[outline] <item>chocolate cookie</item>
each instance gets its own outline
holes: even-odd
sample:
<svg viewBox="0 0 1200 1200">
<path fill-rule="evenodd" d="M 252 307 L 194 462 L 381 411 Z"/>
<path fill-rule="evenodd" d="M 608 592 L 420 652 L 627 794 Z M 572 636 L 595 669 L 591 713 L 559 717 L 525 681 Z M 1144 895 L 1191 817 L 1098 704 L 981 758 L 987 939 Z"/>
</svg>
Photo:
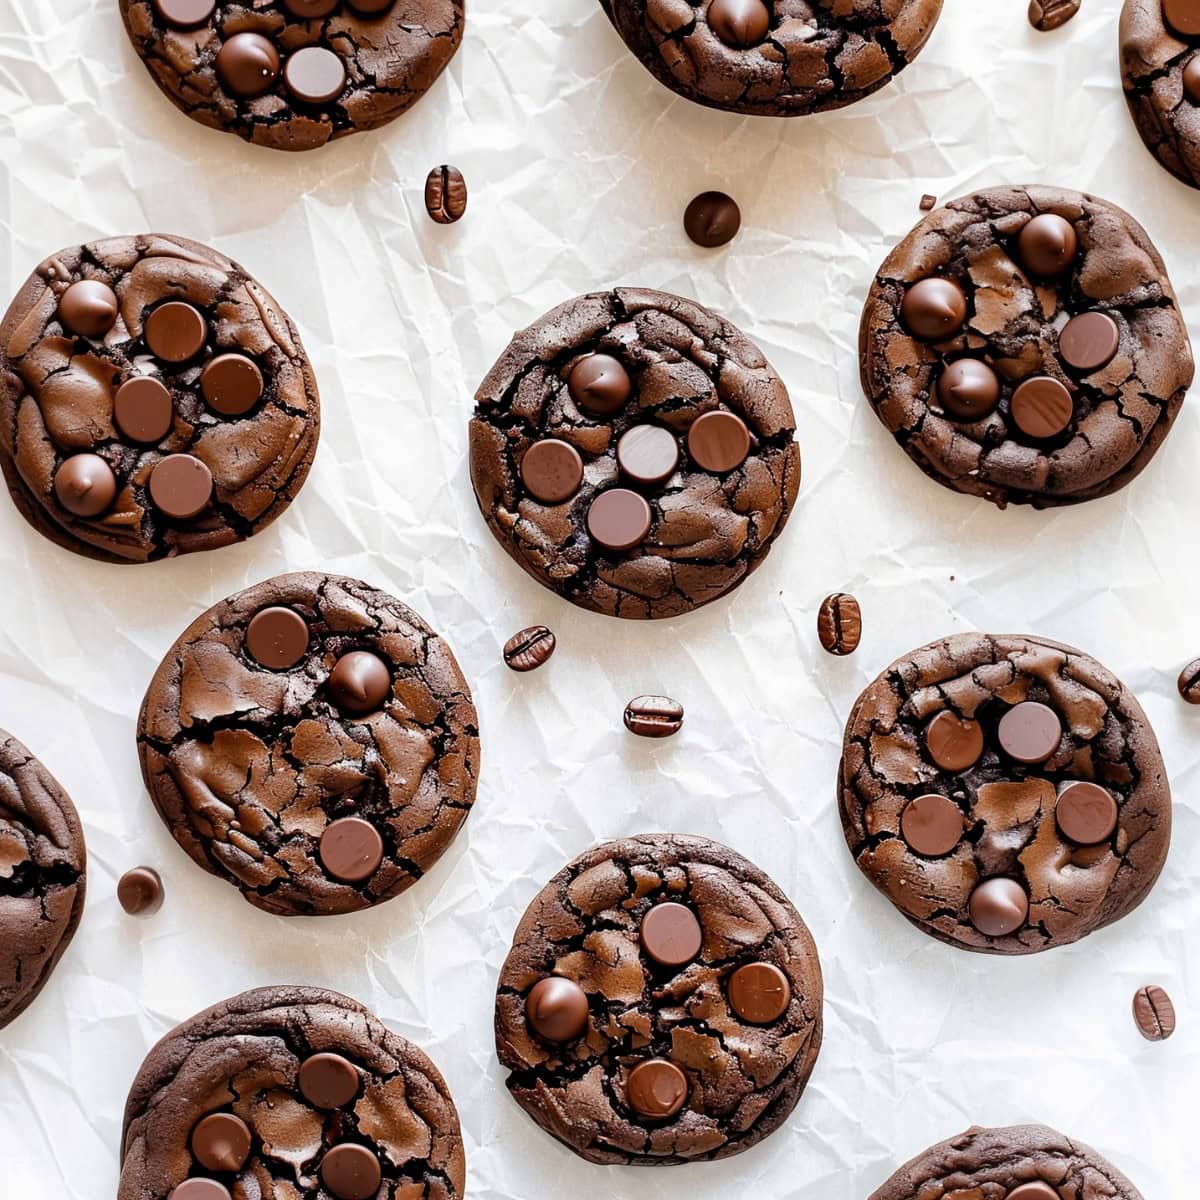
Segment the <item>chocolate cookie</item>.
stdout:
<svg viewBox="0 0 1200 1200">
<path fill-rule="evenodd" d="M 794 439 L 794 416 L 784 384 L 756 346 L 731 324 L 692 301 L 648 289 L 620 289 L 576 298 L 560 306 L 517 335 L 480 386 L 470 430 L 470 468 L 478 504 L 490 528 L 510 556 L 540 583 L 583 608 L 630 619 L 674 617 L 714 600 L 735 588 L 760 564 L 792 512 L 800 482 L 800 454 Z"/>
<path fill-rule="evenodd" d="M 1117 491 L 1144 469 L 1169 431 L 1194 375 L 1190 342 L 1164 264 L 1145 232 L 1127 213 L 1104 201 L 1078 192 L 1044 187 L 1001 187 L 957 200 L 925 217 L 886 259 L 870 290 L 859 331 L 863 390 L 880 419 L 925 473 L 952 490 L 984 497 L 1002 507 L 1010 502 L 1045 507 L 1080 502 Z"/>
<path fill-rule="evenodd" d="M 1142 1200 L 1141 1194 L 1118 1170 L 1089 1147 L 1043 1126 L 1028 1125 L 993 1129 L 974 1127 L 923 1152 L 904 1166 L 870 1196 L 870 1200 L 931 1200 L 936 1197 L 988 1200 L 1128 1200 Z"/>
<path fill-rule="evenodd" d="M 165 1036 L 146 1058 L 131 1087 L 124 1114 L 118 1200 L 300 1200 L 301 1196 L 335 1200 L 458 1200 L 465 1191 L 465 1159 L 457 1112 L 442 1075 L 421 1050 L 392 1032 L 356 1001 L 334 992 L 309 987 L 279 986 L 248 991 L 198 1014 Z"/>
<path fill-rule="evenodd" d="M 316 381 L 294 325 L 273 299 L 242 267 L 209 248 L 180 237 L 149 234 L 109 239 L 67 249 L 43 261 L 23 287 L 0 324 L 0 465 L 16 505 L 33 527 L 59 545 L 103 562 L 139 562 L 228 545 L 254 535 L 286 510 L 308 475 L 320 429 Z"/>
<path fill-rule="evenodd" d="M 145 784 L 174 838 L 200 866 L 237 886 L 251 904 L 274 913 L 324 915 L 358 910 L 393 898 L 415 883 L 445 852 L 474 803 L 479 760 L 476 714 L 469 689 L 447 644 L 407 607 L 385 593 L 353 579 L 315 573 L 283 575 L 239 592 L 208 610 L 176 641 L 151 680 L 138 720 L 138 745 Z"/>
<path fill-rule="evenodd" d="M 778 887 L 751 863 L 724 846 L 697 837 L 646 835 L 602 844 L 568 864 L 541 892 L 524 915 L 501 973 L 495 1015 L 497 1050 L 512 1096 L 548 1132 L 591 1163 L 666 1165 L 728 1157 L 749 1148 L 782 1125 L 800 1098 L 818 1055 L 822 1034 L 822 978 L 815 944 L 798 913 Z"/>
<path fill-rule="evenodd" d="M 839 773 L 839 800 L 845 836 L 858 867 L 919 929 L 962 949 L 1007 954 L 1031 953 L 1070 943 L 1128 914 L 1145 898 L 1164 864 L 1170 839 L 1172 798 L 1154 732 L 1136 699 L 1097 661 L 1072 648 L 1038 638 L 967 633 L 951 636 L 915 651 L 894 663 L 860 695 L 847 724 Z"/>
<path fill-rule="evenodd" d="M 660 82 L 690 100 L 726 111 L 765 116 L 795 116 L 842 107 L 863 99 L 882 87 L 915 58 L 927 41 L 941 13 L 943 0 L 599 0 L 629 49 Z"/>
<path fill-rule="evenodd" d="M 38 995 L 73 938 L 82 915 L 86 888 L 86 852 L 82 828 L 71 800 L 47 770 L 17 739 L 0 730 L 0 1030 L 16 1018 Z"/>
<path fill-rule="evenodd" d="M 1141 138 L 1163 167 L 1187 184 L 1200 188 L 1200 5 L 1193 0 L 1126 0 L 1121 15 L 1119 33 L 1122 80 L 1127 103 Z"/>
<path fill-rule="evenodd" d="M 217 4 L 215 0 L 119 0 L 129 38 L 160 88 L 184 114 L 211 128 L 232 132 L 248 141 L 280 150 L 307 150 L 354 132 L 379 127 L 401 114 L 425 94 L 456 52 L 463 36 L 464 0 L 278 0 L 264 4 Z"/>
</svg>

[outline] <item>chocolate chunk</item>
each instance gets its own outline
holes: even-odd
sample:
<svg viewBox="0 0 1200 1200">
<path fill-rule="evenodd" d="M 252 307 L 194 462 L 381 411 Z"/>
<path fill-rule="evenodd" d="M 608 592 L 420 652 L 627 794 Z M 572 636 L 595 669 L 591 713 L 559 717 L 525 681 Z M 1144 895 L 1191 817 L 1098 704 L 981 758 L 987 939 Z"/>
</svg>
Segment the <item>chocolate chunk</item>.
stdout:
<svg viewBox="0 0 1200 1200">
<path fill-rule="evenodd" d="M 951 338 L 961 329 L 967 318 L 967 299 L 961 287 L 951 279 L 931 277 L 918 281 L 908 288 L 901 305 L 900 318 L 904 326 L 913 336 L 929 342 L 939 342 Z"/>
<path fill-rule="evenodd" d="M 442 165 L 432 169 L 427 176 L 424 192 L 425 207 L 431 219 L 440 224 L 448 224 L 456 222 L 462 218 L 467 207 L 468 191 L 464 176 L 458 168 L 450 165 Z"/>
<path fill-rule="evenodd" d="M 926 726 L 924 737 L 926 747 L 930 756 L 937 765 L 947 771 L 962 772 L 974 765 L 983 753 L 984 739 L 982 727 L 976 721 L 960 717 L 949 711 L 941 711 Z"/>
<path fill-rule="evenodd" d="M 552 631 L 544 625 L 535 625 L 520 631 L 507 641 L 503 648 L 503 658 L 506 665 L 512 670 L 518 672 L 528 672 L 541 666 L 551 657 L 556 647 L 556 638 Z"/>
<path fill-rule="evenodd" d="M 298 1084 L 301 1095 L 319 1109 L 330 1110 L 348 1106 L 360 1091 L 360 1075 L 356 1066 L 340 1054 L 329 1052 L 321 1052 L 308 1057 L 301 1063 L 298 1074 Z"/>
<path fill-rule="evenodd" d="M 981 883 L 972 891 L 969 901 L 969 914 L 971 922 L 978 931 L 988 937 L 1000 937 L 1013 934 L 1025 924 L 1029 910 L 1028 896 L 1019 883 L 1010 878 L 992 878 Z"/>
<path fill-rule="evenodd" d="M 193 1155 L 203 1168 L 216 1173 L 235 1172 L 240 1170 L 249 1156 L 252 1140 L 250 1131 L 246 1123 L 233 1113 L 221 1112 L 204 1117 L 193 1129 L 190 1142 Z"/>
<path fill-rule="evenodd" d="M 651 1121 L 667 1120 L 677 1114 L 682 1108 L 687 1098 L 688 1089 L 686 1077 L 678 1067 L 665 1059 L 650 1059 L 639 1064 L 630 1072 L 626 1085 L 626 1098 L 631 1108 L 640 1116 Z"/>
<path fill-rule="evenodd" d="M 1106 366 L 1116 354 L 1120 343 L 1120 331 L 1115 321 L 1106 313 L 1092 311 L 1073 316 L 1061 331 L 1059 338 L 1059 352 L 1065 362 L 1078 371 L 1091 372 Z"/>
<path fill-rule="evenodd" d="M 1200 658 L 1194 660 L 1182 669 L 1177 684 L 1180 695 L 1188 704 L 1200 704 Z"/>
<path fill-rule="evenodd" d="M 862 624 L 861 608 L 855 597 L 845 593 L 836 593 L 828 596 L 823 600 L 818 611 L 817 626 L 820 645 L 830 654 L 841 656 L 853 653 L 861 642 Z"/>
<path fill-rule="evenodd" d="M 590 414 L 600 416 L 612 415 L 623 407 L 631 396 L 632 384 L 627 371 L 620 361 L 607 354 L 594 353 L 580 360 L 572 370 L 568 378 L 568 387 L 571 397 L 579 408 Z"/>
<path fill-rule="evenodd" d="M 534 498 L 546 504 L 560 504 L 574 496 L 579 489 L 583 476 L 583 465 L 581 457 L 575 447 L 558 438 L 544 438 L 529 447 L 522 459 L 520 468 L 522 481 Z"/>
<path fill-rule="evenodd" d="M 725 245 L 733 239 L 740 229 L 741 219 L 740 208 L 731 197 L 721 191 L 707 191 L 696 196 L 687 205 L 684 215 L 684 229 L 690 240 L 701 247 L 713 248 Z M 762 0 L 751 0 L 761 6 Z M 710 7 L 710 20 L 713 11 Z"/>
<path fill-rule="evenodd" d="M 1139 989 L 1134 995 L 1132 1008 L 1136 1025 L 1144 1038 L 1151 1041 L 1162 1041 L 1168 1039 L 1176 1030 L 1176 1015 L 1173 1003 L 1165 990 L 1157 985 L 1148 985 Z"/>
<path fill-rule="evenodd" d="M 342 58 L 324 46 L 306 46 L 289 55 L 284 63 L 283 78 L 288 90 L 297 102 L 316 106 L 328 104 L 339 97 L 346 88 L 346 68 Z"/>
<path fill-rule="evenodd" d="M 624 724 L 629 731 L 639 736 L 651 738 L 665 738 L 678 733 L 683 726 L 684 714 L 683 706 L 668 697 L 644 695 L 629 701 L 624 710 Z"/>
<path fill-rule="evenodd" d="M 1118 807 L 1111 793 L 1093 782 L 1075 781 L 1067 784 L 1059 793 L 1056 805 L 1056 818 L 1059 829 L 1066 838 L 1080 845 L 1089 846 L 1106 842 L 1116 829 L 1118 818 Z"/>
<path fill-rule="evenodd" d="M 681 967 L 692 961 L 700 952 L 703 936 L 700 923 L 693 911 L 685 905 L 675 902 L 662 902 L 651 907 L 642 918 L 640 929 L 640 941 L 645 952 L 660 966 Z"/>
<path fill-rule="evenodd" d="M 1028 18 L 1031 25 L 1039 31 L 1050 31 L 1063 25 L 1078 13 L 1081 6 L 1081 0 L 1030 0 L 1028 11 Z M 1030 1197 L 1022 1197 L 1018 1200 L 1034 1200 L 1032 1193 Z M 1058 1193 L 1052 1193 L 1056 1198 Z"/>
<path fill-rule="evenodd" d="M 675 472 L 679 459 L 679 450 L 675 436 L 668 430 L 659 425 L 634 425 L 622 435 L 617 444 L 617 461 L 621 471 L 634 482 L 643 486 L 651 486 L 661 484 Z"/>
<path fill-rule="evenodd" d="M 384 848 L 380 834 L 368 821 L 357 817 L 345 817 L 331 822 L 322 833 L 319 844 L 319 852 L 322 864 L 332 877 L 346 883 L 359 883 L 371 877 L 378 869 L 382 861 Z"/>
<path fill-rule="evenodd" d="M 89 338 L 99 338 L 111 330 L 115 324 L 119 312 L 117 297 L 109 286 L 98 280 L 86 279 L 72 283 L 58 299 L 58 314 L 62 323 L 70 332 Z"/>
<path fill-rule="evenodd" d="M 114 420 L 123 435 L 131 441 L 143 445 L 157 444 L 171 431 L 174 413 L 171 394 L 159 379 L 149 376 L 136 376 L 127 380 L 118 388 L 113 401 Z"/>
<path fill-rule="evenodd" d="M 1056 436 L 1066 429 L 1072 419 L 1074 406 L 1070 393 L 1062 383 L 1050 377 L 1043 376 L 1026 380 L 1018 386 L 1010 401 L 1012 418 L 1019 429 L 1031 438 L 1044 439 Z"/>
<path fill-rule="evenodd" d="M 776 1021 L 786 1013 L 791 1001 L 791 985 L 785 973 L 773 963 L 757 962 L 741 966 L 729 977 L 728 996 L 731 1007 L 742 1020 L 755 1025 L 767 1025 Z"/>
<path fill-rule="evenodd" d="M 627 489 L 613 488 L 600 494 L 589 506 L 586 520 L 588 532 L 596 543 L 609 551 L 620 552 L 634 548 L 645 540 L 652 525 L 652 514 L 648 503 L 643 497 Z"/>
<path fill-rule="evenodd" d="M 723 474 L 741 467 L 750 452 L 751 442 L 749 431 L 745 421 L 737 414 L 724 410 L 715 410 L 706 413 L 693 422 L 688 431 L 687 443 L 689 456 L 703 469 L 716 474 Z"/>
<path fill-rule="evenodd" d="M 174 29 L 187 30 L 199 27 L 209 21 L 215 9 L 215 0 L 153 0 L 154 9 L 161 20 Z"/>
<path fill-rule="evenodd" d="M 177 520 L 188 520 L 202 513 L 211 503 L 213 486 L 212 475 L 207 465 L 192 455 L 174 454 L 161 459 L 152 470 L 149 479 L 149 495 L 155 506 L 166 517 Z"/>
<path fill-rule="evenodd" d="M 242 416 L 251 410 L 262 396 L 264 383 L 262 373 L 254 361 L 239 353 L 227 353 L 212 358 L 205 364 L 200 377 L 201 390 L 208 406 L 214 411 L 224 416 Z"/>
<path fill-rule="evenodd" d="M 931 858 L 941 857 L 953 851 L 962 839 L 965 827 L 962 810 L 951 800 L 942 794 L 931 793 L 919 796 L 906 805 L 901 815 L 900 830 L 906 844 L 916 853 Z"/>
<path fill-rule="evenodd" d="M 332 701 L 342 712 L 357 716 L 369 714 L 381 708 L 392 692 L 392 680 L 390 668 L 377 654 L 355 650 L 342 655 L 335 663 L 328 678 L 327 687 Z"/>
<path fill-rule="evenodd" d="M 155 869 L 140 865 L 124 873 L 119 880 L 117 886 L 117 898 L 124 912 L 132 916 L 149 916 L 159 911 L 163 903 L 164 893 L 161 877 Z"/>
<path fill-rule="evenodd" d="M 1194 105 L 1200 105 L 1200 55 L 1192 57 L 1184 68 L 1182 74 L 1182 85 L 1187 99 Z"/>
<path fill-rule="evenodd" d="M 271 90 L 280 74 L 281 62 L 278 50 L 268 38 L 256 32 L 238 32 L 224 41 L 215 59 L 215 68 L 222 85 L 232 94 L 243 99 L 256 98 Z"/>
<path fill-rule="evenodd" d="M 546 1041 L 560 1044 L 577 1040 L 586 1031 L 589 1012 L 587 995 L 579 985 L 571 980 L 556 976 L 540 979 L 529 992 L 525 1005 L 526 1016 L 530 1026 L 537 1035 Z"/>
<path fill-rule="evenodd" d="M 919 205 L 920 211 L 927 212 L 931 211 L 936 205 L 937 201 L 935 196 L 931 194 L 924 194 L 921 198 Z"/>
<path fill-rule="evenodd" d="M 1059 275 L 1070 267 L 1076 255 L 1078 244 L 1075 228 L 1065 218 L 1053 213 L 1042 213 L 1029 220 L 1022 229 L 1017 240 L 1017 252 L 1022 265 L 1035 277 L 1046 279 Z"/>
<path fill-rule="evenodd" d="M 151 352 L 160 360 L 172 364 L 182 364 L 196 357 L 204 347 L 208 332 L 207 323 L 203 314 L 192 305 L 181 301 L 169 301 L 158 306 L 146 317 L 143 332 L 144 339 Z"/>
<path fill-rule="evenodd" d="M 995 371 L 979 359 L 965 358 L 948 363 L 938 380 L 937 395 L 944 410 L 957 419 L 965 421 L 979 420 L 994 410 L 1000 398 L 1000 383 Z"/>
<path fill-rule="evenodd" d="M 304 618 L 293 609 L 273 605 L 258 612 L 251 620 L 246 631 L 245 644 L 247 652 L 261 665 L 273 670 L 285 670 L 294 666 L 304 658 L 309 646 L 309 628 Z"/>
<path fill-rule="evenodd" d="M 1006 712 L 998 723 L 998 738 L 1002 748 L 1010 757 L 1023 764 L 1034 765 L 1043 763 L 1056 752 L 1062 737 L 1062 725 L 1055 711 L 1041 702 L 1024 701 L 1015 705 Z"/>
<path fill-rule="evenodd" d="M 218 1181 L 203 1177 L 194 1177 L 185 1180 L 171 1191 L 167 1200 L 232 1200 L 230 1193 L 226 1187 Z"/>
<path fill-rule="evenodd" d="M 322 1182 L 338 1200 L 371 1200 L 379 1190 L 382 1179 L 382 1171 L 379 1159 L 368 1147 L 354 1143 L 344 1143 L 334 1147 L 326 1153 L 321 1162 L 320 1171 Z"/>
<path fill-rule="evenodd" d="M 112 506 L 117 490 L 117 483 L 112 469 L 104 459 L 95 454 L 83 453 L 66 458 L 54 474 L 54 491 L 59 504 L 71 514 L 84 518 L 93 518 L 105 512 Z"/>
<path fill-rule="evenodd" d="M 1175 32 L 1186 37 L 1200 36 L 1200 0 L 1162 0 L 1162 15 L 1168 26 Z"/>
</svg>

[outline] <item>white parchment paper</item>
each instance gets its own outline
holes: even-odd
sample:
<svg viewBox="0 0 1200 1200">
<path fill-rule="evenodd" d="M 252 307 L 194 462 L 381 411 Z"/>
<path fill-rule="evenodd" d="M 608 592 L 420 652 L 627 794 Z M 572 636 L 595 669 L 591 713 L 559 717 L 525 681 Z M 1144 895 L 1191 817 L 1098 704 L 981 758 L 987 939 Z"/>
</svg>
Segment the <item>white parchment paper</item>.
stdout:
<svg viewBox="0 0 1200 1200">
<path fill-rule="evenodd" d="M 859 393 L 856 326 L 873 269 L 916 220 L 923 191 L 947 197 L 998 182 L 1047 182 L 1093 190 L 1135 213 L 1156 240 L 1198 333 L 1200 196 L 1167 176 L 1141 147 L 1120 95 L 1115 0 L 1085 0 L 1080 16 L 1051 35 L 1028 28 L 1024 0 L 951 0 L 922 58 L 881 94 L 844 112 L 788 122 L 725 116 L 672 97 L 627 53 L 594 0 L 470 0 L 465 45 L 429 97 L 386 129 L 296 157 L 257 149 L 190 123 L 161 96 L 129 46 L 113 0 L 0 0 L 0 286 L 5 300 L 47 252 L 109 234 L 161 230 L 208 241 L 255 272 L 297 321 L 319 377 L 325 425 L 313 472 L 297 503 L 269 531 L 236 548 L 140 568 L 97 565 L 39 539 L 0 495 L 0 723 L 25 741 L 70 791 L 85 822 L 90 860 L 88 908 L 75 941 L 40 1000 L 0 1035 L 0 1197 L 102 1200 L 115 1194 L 121 1110 L 129 1083 L 152 1041 L 200 1008 L 247 987 L 287 981 L 331 986 L 358 997 L 435 1058 L 461 1111 L 475 1200 L 730 1196 L 862 1200 L 905 1158 L 969 1125 L 1042 1120 L 1097 1146 L 1153 1200 L 1196 1196 L 1200 971 L 1196 785 L 1200 719 L 1174 692 L 1178 667 L 1200 651 L 1195 515 L 1200 508 L 1196 398 L 1144 476 L 1116 496 L 1067 511 L 1000 511 L 929 483 L 888 437 Z M 479 801 L 462 835 L 431 875 L 401 899 L 354 917 L 290 921 L 261 914 L 191 863 L 164 830 L 142 788 L 133 740 L 136 710 L 153 669 L 178 632 L 211 602 L 273 573 L 312 567 L 355 574 L 404 598 L 449 638 L 475 691 L 485 747 Z M 724 1163 L 652 1172 L 588 1166 L 537 1130 L 505 1093 L 491 1035 L 493 985 L 517 920 L 538 888 L 573 855 L 606 837 L 662 829 L 712 836 L 754 859 L 790 894 L 816 935 L 826 976 L 826 1041 L 810 1087 L 786 1126 L 754 1151 Z M 1017 962 L 959 954 L 911 929 L 856 871 L 842 839 L 833 797 L 842 723 L 858 691 L 897 655 L 946 632 L 972 628 L 1045 634 L 1091 651 L 1136 691 L 1156 727 L 1174 783 L 1176 828 L 1168 869 L 1140 911 L 1079 945 Z M 471 393 L 512 333 L 567 296 L 621 282 L 677 290 L 719 310 L 747 331 L 788 381 L 806 469 L 798 511 L 764 567 L 736 596 L 674 623 L 630 624 L 580 613 L 527 579 L 494 544 L 474 506 L 465 459 Z M 693 248 L 679 226 L 687 199 L 714 186 L 742 202 L 744 231 L 724 252 Z M 844 662 L 821 652 L 814 629 L 820 598 L 842 588 L 863 602 L 863 647 Z M 631 738 L 620 725 L 623 702 L 639 692 L 666 692 L 687 706 L 684 733 L 660 745 Z M 420 195 L 427 169 L 447 160 L 463 168 L 472 191 L 467 219 L 446 229 L 429 222 Z M 1179 1008 L 1180 1032 L 1165 1046 L 1144 1043 L 1129 1016 L 1132 992 L 1147 981 L 1166 985 Z M 521 678 L 503 668 L 498 649 L 514 630 L 538 620 L 556 629 L 560 649 L 546 669 Z M 125 918 L 114 899 L 115 879 L 140 862 L 162 870 L 168 901 L 152 920 Z"/>
</svg>

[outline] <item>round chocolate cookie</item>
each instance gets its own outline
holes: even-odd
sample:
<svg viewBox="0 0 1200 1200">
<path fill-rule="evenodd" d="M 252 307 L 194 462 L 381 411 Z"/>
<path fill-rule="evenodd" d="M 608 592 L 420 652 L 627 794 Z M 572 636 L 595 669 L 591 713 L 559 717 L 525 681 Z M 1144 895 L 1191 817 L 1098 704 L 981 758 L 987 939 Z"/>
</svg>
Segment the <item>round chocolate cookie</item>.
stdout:
<svg viewBox="0 0 1200 1200">
<path fill-rule="evenodd" d="M 784 384 L 756 346 L 728 322 L 692 301 L 648 289 L 621 289 L 576 297 L 517 334 L 477 391 L 475 414 L 470 424 L 470 469 L 478 504 L 490 528 L 510 556 L 539 582 L 581 607 L 625 618 L 665 618 L 688 612 L 731 591 L 761 563 L 792 512 L 800 482 L 800 452 L 794 440 L 795 420 Z"/>
<path fill-rule="evenodd" d="M 823 984 L 816 947 L 799 914 L 778 887 L 750 862 L 724 846 L 694 836 L 645 835 L 602 844 L 568 864 L 534 899 L 517 930 L 498 985 L 495 1019 L 497 1050 L 512 1096 L 548 1132 L 588 1161 L 611 1164 L 666 1165 L 728 1157 L 754 1145 L 783 1124 L 801 1096 L 821 1048 Z"/>
<path fill-rule="evenodd" d="M 1097 661 L 1069 647 L 1034 637 L 963 633 L 930 644 L 895 662 L 860 695 L 847 724 L 839 773 L 839 802 L 846 840 L 860 869 L 915 925 L 936 938 L 966 950 L 1023 955 L 1066 944 L 1125 916 L 1145 898 L 1164 864 L 1170 839 L 1172 798 L 1154 732 L 1136 699 Z"/>
<path fill-rule="evenodd" d="M 956 200 L 923 219 L 886 259 L 869 291 L 859 335 L 864 392 L 883 423 L 926 474 L 952 490 L 984 497 L 999 505 L 1026 503 L 1041 507 L 1075 503 L 1116 492 L 1144 469 L 1171 428 L 1193 376 L 1192 347 L 1162 260 L 1140 225 L 1116 206 L 1079 192 L 1043 187 L 1001 187 Z"/>
<path fill-rule="evenodd" d="M 941 13 L 942 0 L 741 0 L 600 0 L 602 6 L 630 50 L 661 83 L 690 100 L 726 111 L 765 116 L 795 116 L 847 106 L 874 93 L 908 65 L 924 47 Z"/>
<path fill-rule="evenodd" d="M 138 562 L 229 545 L 264 529 L 287 508 L 307 477 L 319 437 L 319 402 L 315 379 L 294 325 L 273 299 L 243 268 L 210 248 L 180 237 L 149 234 L 108 239 L 64 250 L 41 263 L 10 305 L 0 328 L 0 466 L 17 507 L 35 529 L 65 548 L 105 562 Z"/>
<path fill-rule="evenodd" d="M 218 4 L 213 0 L 119 0 L 129 38 L 159 87 L 185 115 L 207 126 L 234 133 L 248 141 L 280 150 L 307 150 L 354 132 L 379 127 L 401 114 L 425 94 L 456 52 L 463 36 L 464 0 L 282 0 L 262 5 Z"/>
<path fill-rule="evenodd" d="M 1126 1200 L 1142 1200 L 1142 1195 L 1118 1170 L 1089 1147 L 1044 1126 L 1028 1125 L 991 1129 L 974 1127 L 923 1152 L 904 1166 L 870 1196 L 870 1200 L 931 1200 L 936 1197 L 988 1200 Z"/>
<path fill-rule="evenodd" d="M 1127 102 L 1141 138 L 1163 167 L 1187 184 L 1200 188 L 1200 6 L 1191 0 L 1126 0 L 1120 19 L 1119 34 L 1123 89 Z"/>
<path fill-rule="evenodd" d="M 16 1018 L 38 995 L 73 938 L 82 915 L 86 888 L 86 852 L 82 828 L 71 800 L 47 770 L 17 739 L 0 730 L 0 1030 Z"/>
<path fill-rule="evenodd" d="M 358 910 L 393 898 L 415 883 L 445 852 L 474 803 L 479 760 L 476 714 L 469 690 L 449 647 L 411 610 L 387 594 L 351 578 L 299 572 L 259 583 L 217 604 L 196 620 L 173 645 L 151 681 L 138 718 L 138 746 L 145 784 L 174 838 L 200 866 L 237 886 L 251 904 L 274 913 L 325 915 Z"/>
<path fill-rule="evenodd" d="M 422 1051 L 388 1029 L 359 1003 L 338 993 L 310 987 L 273 986 L 245 992 L 196 1015 L 165 1036 L 147 1056 L 132 1085 L 124 1113 L 118 1200 L 300 1200 L 301 1196 L 333 1200 L 458 1200 L 465 1191 L 465 1157 L 457 1112 L 442 1075 Z"/>
</svg>

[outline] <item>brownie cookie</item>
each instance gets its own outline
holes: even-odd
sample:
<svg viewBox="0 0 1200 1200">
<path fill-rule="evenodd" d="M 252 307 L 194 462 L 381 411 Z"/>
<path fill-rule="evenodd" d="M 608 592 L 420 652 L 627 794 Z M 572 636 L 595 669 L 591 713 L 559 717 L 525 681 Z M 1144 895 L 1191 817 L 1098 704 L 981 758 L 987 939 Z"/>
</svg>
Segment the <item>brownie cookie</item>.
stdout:
<svg viewBox="0 0 1200 1200">
<path fill-rule="evenodd" d="M 938 939 L 966 950 L 1023 955 L 1066 944 L 1127 915 L 1145 898 L 1165 862 L 1171 831 L 1171 801 L 1166 772 L 1153 731 L 1136 699 L 1097 661 L 1069 647 L 1034 637 L 963 633 L 930 644 L 898 660 L 861 694 L 848 721 L 839 773 L 839 802 L 846 840 L 860 869 L 915 925 Z"/>
<path fill-rule="evenodd" d="M 165 1036 L 149 1054 L 133 1082 L 124 1113 L 118 1200 L 300 1200 L 303 1196 L 329 1200 L 457 1200 L 465 1194 L 465 1157 L 457 1112 L 442 1075 L 422 1051 L 388 1029 L 358 1002 L 337 993 L 311 987 L 275 986 L 245 992 L 198 1014 Z"/>
<path fill-rule="evenodd" d="M 923 219 L 884 262 L 868 294 L 860 331 L 862 383 L 876 414 L 923 471 L 946 487 L 994 501 L 1046 507 L 1074 503 L 1116 492 L 1144 469 L 1169 431 L 1193 377 L 1192 347 L 1163 263 L 1142 227 L 1117 207 L 1087 194 L 1048 187 L 1000 187 L 954 201 Z"/>
<path fill-rule="evenodd" d="M 1119 1171 L 1090 1148 L 1044 1126 L 1030 1125 L 991 1129 L 976 1127 L 926 1150 L 904 1166 L 870 1196 L 870 1200 L 952 1200 L 1142 1200 L 1142 1195 Z"/>
<path fill-rule="evenodd" d="M 793 510 L 800 481 L 800 454 L 794 441 L 795 421 L 785 385 L 755 345 L 730 323 L 692 301 L 647 289 L 620 289 L 576 298 L 560 306 L 517 335 L 480 386 L 470 430 L 470 466 L 476 497 L 489 527 L 512 558 L 540 583 L 583 608 L 627 618 L 674 618 L 730 592 L 760 564 Z"/>
<path fill-rule="evenodd" d="M 1200 188 L 1200 4 L 1195 0 L 1126 0 L 1120 19 L 1119 34 L 1122 81 L 1127 103 L 1141 138 L 1163 167 L 1185 183 Z"/>
<path fill-rule="evenodd" d="M 320 431 L 316 381 L 294 325 L 271 296 L 237 264 L 204 245 L 179 237 L 149 234 L 108 239 L 64 250 L 42 262 L 17 295 L 0 326 L 0 465 L 17 508 L 36 529 L 59 545 L 103 562 L 138 562 L 229 545 L 263 529 L 287 508 L 307 477 Z"/>
<path fill-rule="evenodd" d="M 17 739 L 0 730 L 0 1030 L 16 1018 L 38 995 L 73 938 L 82 915 L 86 888 L 86 852 L 82 828 L 71 800 L 47 770 Z"/>
<path fill-rule="evenodd" d="M 690 100 L 726 111 L 765 116 L 797 116 L 846 106 L 871 95 L 911 62 L 925 45 L 940 15 L 944 0 L 600 0 L 602 6 L 630 50 L 661 83 Z"/>
<path fill-rule="evenodd" d="M 474 803 L 479 760 L 477 720 L 469 689 L 447 644 L 421 618 L 393 597 L 356 580 L 316 572 L 279 576 L 233 595 L 199 617 L 173 645 L 151 681 L 138 718 L 138 746 L 145 784 L 172 835 L 200 866 L 237 886 L 252 905 L 281 915 L 346 913 L 389 900 L 415 883 L 445 852 Z"/>
<path fill-rule="evenodd" d="M 724 846 L 694 836 L 645 835 L 602 844 L 573 861 L 543 889 L 523 916 L 500 977 L 495 1018 L 497 1050 L 512 1096 L 544 1129 L 591 1163 L 665 1165 L 725 1158 L 749 1148 L 782 1125 L 800 1098 L 817 1058 L 822 1038 L 822 978 L 816 947 L 799 914 L 778 887 L 751 863 Z"/>
<path fill-rule="evenodd" d="M 379 127 L 401 114 L 425 94 L 456 52 L 463 36 L 464 0 L 267 0 L 249 5 L 208 0 L 119 0 L 129 38 L 160 88 L 184 114 L 211 128 L 232 132 L 248 141 L 280 150 L 307 150 L 354 132 Z"/>
</svg>

